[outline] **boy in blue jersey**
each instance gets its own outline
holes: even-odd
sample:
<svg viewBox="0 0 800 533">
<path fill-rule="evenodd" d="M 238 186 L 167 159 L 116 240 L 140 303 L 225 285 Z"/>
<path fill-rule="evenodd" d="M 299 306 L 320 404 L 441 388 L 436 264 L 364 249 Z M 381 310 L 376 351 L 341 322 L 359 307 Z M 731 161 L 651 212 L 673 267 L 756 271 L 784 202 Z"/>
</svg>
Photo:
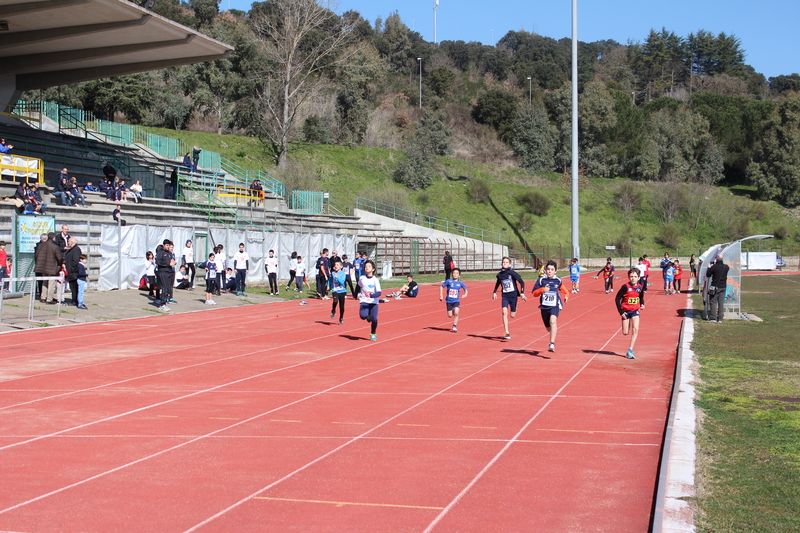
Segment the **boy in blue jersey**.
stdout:
<svg viewBox="0 0 800 533">
<path fill-rule="evenodd" d="M 516 316 L 517 299 L 520 295 L 524 301 L 528 301 L 524 291 L 524 282 L 518 273 L 511 268 L 511 259 L 508 257 L 503 257 L 501 270 L 497 275 L 497 280 L 493 292 L 492 301 L 496 300 L 498 288 L 502 287 L 502 317 L 504 329 L 504 334 L 501 339 L 507 340 L 511 338 L 508 325 L 508 321 L 509 313 L 512 318 Z"/>
<path fill-rule="evenodd" d="M 461 296 L 460 291 L 464 291 L 463 297 L 466 298 L 468 294 L 467 286 L 460 280 L 460 269 L 456 267 L 451 272 L 451 279 L 446 279 L 440 287 L 440 301 L 445 301 L 447 308 L 448 317 L 453 318 L 452 332 L 456 333 L 459 314 L 460 301 Z M 446 288 L 447 294 L 445 298 L 444 292 Z"/>
<path fill-rule="evenodd" d="M 345 300 L 347 292 L 346 284 L 347 275 L 342 269 L 343 263 L 340 261 L 335 261 L 332 266 L 332 271 L 329 280 L 329 286 L 331 290 L 332 304 L 330 319 L 335 318 L 336 307 L 338 303 L 340 309 L 339 314 L 339 325 L 343 325 L 343 319 L 345 307 Z"/>
<path fill-rule="evenodd" d="M 557 332 L 557 319 L 562 308 L 568 297 L 568 293 L 563 285 L 562 280 L 556 276 L 557 266 L 555 262 L 551 260 L 546 264 L 545 273 L 545 277 L 539 278 L 535 284 L 532 292 L 534 297 L 540 297 L 540 307 L 543 323 L 550 335 L 550 339 L 548 351 L 555 352 L 555 343 Z"/>
<path fill-rule="evenodd" d="M 579 279 L 581 268 L 579 264 L 577 258 L 573 258 L 570 263 L 569 270 L 570 275 L 570 279 L 572 286 L 572 293 L 576 293 L 579 292 Z"/>
</svg>

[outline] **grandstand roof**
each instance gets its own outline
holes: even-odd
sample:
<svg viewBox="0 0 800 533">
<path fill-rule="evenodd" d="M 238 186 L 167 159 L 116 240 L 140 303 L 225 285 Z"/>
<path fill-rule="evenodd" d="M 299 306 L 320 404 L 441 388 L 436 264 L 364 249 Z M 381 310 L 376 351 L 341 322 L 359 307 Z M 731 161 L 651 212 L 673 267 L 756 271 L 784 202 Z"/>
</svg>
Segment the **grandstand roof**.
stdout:
<svg viewBox="0 0 800 533">
<path fill-rule="evenodd" d="M 233 51 L 232 47 L 165 18 L 125 0 L 0 0 L 0 77 L 16 76 L 16 91 L 42 88 L 118 75 L 122 75 L 223 58 Z"/>
</svg>

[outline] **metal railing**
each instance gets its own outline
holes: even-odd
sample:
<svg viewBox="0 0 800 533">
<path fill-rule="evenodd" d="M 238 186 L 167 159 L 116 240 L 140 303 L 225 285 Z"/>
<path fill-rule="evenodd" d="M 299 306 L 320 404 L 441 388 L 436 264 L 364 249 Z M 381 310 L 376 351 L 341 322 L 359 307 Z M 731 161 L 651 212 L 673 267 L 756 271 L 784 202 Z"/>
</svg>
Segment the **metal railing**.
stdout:
<svg viewBox="0 0 800 533">
<path fill-rule="evenodd" d="M 41 159 L 30 157 L 8 154 L 3 154 L 0 157 L 0 180 L 7 176 L 11 181 L 18 181 L 23 177 L 27 183 L 33 177 L 40 184 L 44 184 L 44 163 Z"/>
<path fill-rule="evenodd" d="M 286 193 L 285 185 L 265 172 L 258 170 L 248 170 L 241 167 L 228 159 L 223 157 L 221 160 L 221 169 L 226 173 L 239 179 L 247 185 L 258 179 L 264 188 L 273 192 L 278 196 L 285 197 Z"/>
<path fill-rule="evenodd" d="M 356 209 L 359 209 L 398 220 L 474 239 L 506 245 L 511 243 L 507 235 L 455 222 L 445 220 L 414 212 L 372 200 L 359 197 L 356 200 Z"/>
<path fill-rule="evenodd" d="M 205 213 L 209 221 L 213 220 L 220 224 L 232 229 L 251 228 L 261 231 L 265 229 L 247 219 L 239 217 L 236 209 L 223 202 L 214 195 L 214 189 L 200 186 L 195 182 L 179 177 L 177 199 L 189 204 Z"/>
<path fill-rule="evenodd" d="M 292 191 L 291 200 L 291 210 L 297 213 L 314 214 L 323 214 L 324 202 L 324 193 L 317 191 L 296 191 Z"/>
</svg>

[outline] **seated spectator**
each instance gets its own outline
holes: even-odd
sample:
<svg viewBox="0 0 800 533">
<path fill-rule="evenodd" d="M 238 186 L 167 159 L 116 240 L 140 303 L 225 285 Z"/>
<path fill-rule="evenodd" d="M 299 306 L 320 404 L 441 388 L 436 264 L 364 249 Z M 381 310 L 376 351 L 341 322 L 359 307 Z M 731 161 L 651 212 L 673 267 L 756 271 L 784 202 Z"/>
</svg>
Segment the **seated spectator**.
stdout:
<svg viewBox="0 0 800 533">
<path fill-rule="evenodd" d="M 189 152 L 187 152 L 184 157 L 183 160 L 183 164 L 191 173 L 194 170 L 191 157 Z"/>
<path fill-rule="evenodd" d="M 21 182 L 18 186 L 13 198 L 22 201 L 23 206 L 28 203 L 30 203 L 30 200 L 28 192 L 28 186 L 27 182 Z M 19 203 L 17 206 L 20 207 Z"/>
<path fill-rule="evenodd" d="M 123 195 L 123 191 L 121 187 L 121 183 L 119 177 L 115 177 L 111 183 L 111 187 L 113 191 L 113 197 L 116 202 L 122 201 Z"/>
<path fill-rule="evenodd" d="M 32 212 L 36 214 L 45 214 L 45 210 L 47 205 L 43 200 L 41 195 L 39 191 L 39 182 L 33 182 L 28 188 L 28 194 L 30 199 L 33 206 Z M 27 211 L 27 205 L 26 208 Z"/>
<path fill-rule="evenodd" d="M 125 180 L 120 180 L 118 184 L 118 189 L 120 200 L 120 201 L 127 202 L 128 190 L 128 188 L 125 183 Z"/>
<path fill-rule="evenodd" d="M 186 266 L 182 265 L 177 273 L 176 271 L 175 278 L 174 286 L 176 289 L 187 290 L 193 290 L 190 282 L 186 275 Z"/>
<path fill-rule="evenodd" d="M 77 184 L 77 179 L 71 176 L 69 184 L 69 191 L 73 198 L 76 206 L 79 201 L 82 206 L 87 207 L 85 197 L 80 190 L 79 186 Z"/>
<path fill-rule="evenodd" d="M 107 179 L 99 181 L 99 191 L 105 194 L 107 200 L 112 201 L 115 196 L 115 192 L 113 188 Z"/>
<path fill-rule="evenodd" d="M 236 282 L 235 275 L 231 268 L 226 268 L 226 281 L 223 290 L 227 292 L 236 292 Z"/>
<path fill-rule="evenodd" d="M 0 153 L 4 154 L 9 153 L 12 148 L 13 150 L 13 145 L 8 144 L 4 138 L 0 139 Z"/>
<path fill-rule="evenodd" d="M 407 275 L 407 284 L 400 288 L 399 291 L 393 292 L 392 294 L 396 299 L 400 299 L 404 295 L 410 298 L 414 298 L 417 297 L 419 288 L 418 284 L 413 279 L 413 275 Z"/>
<path fill-rule="evenodd" d="M 115 209 L 113 210 L 112 214 L 112 218 L 114 222 L 122 226 L 126 226 L 126 222 L 125 220 L 121 218 L 121 205 L 117 205 Z"/>
<path fill-rule="evenodd" d="M 117 170 L 113 167 L 109 161 L 107 161 L 105 166 L 103 167 L 102 171 L 107 180 L 113 180 L 117 175 Z"/>
<path fill-rule="evenodd" d="M 142 203 L 142 199 L 144 194 L 142 184 L 141 186 L 140 180 L 136 180 L 134 184 L 131 185 L 129 189 L 129 193 L 133 196 L 134 202 L 138 203 Z"/>
<path fill-rule="evenodd" d="M 91 181 L 87 181 L 86 185 L 83 187 L 84 192 L 98 192 L 98 189 L 94 186 L 93 185 Z"/>
<path fill-rule="evenodd" d="M 63 206 L 71 206 L 75 204 L 77 199 L 73 196 L 70 191 L 69 182 L 67 177 L 60 177 L 54 189 L 53 194 L 56 198 L 60 199 Z"/>
</svg>

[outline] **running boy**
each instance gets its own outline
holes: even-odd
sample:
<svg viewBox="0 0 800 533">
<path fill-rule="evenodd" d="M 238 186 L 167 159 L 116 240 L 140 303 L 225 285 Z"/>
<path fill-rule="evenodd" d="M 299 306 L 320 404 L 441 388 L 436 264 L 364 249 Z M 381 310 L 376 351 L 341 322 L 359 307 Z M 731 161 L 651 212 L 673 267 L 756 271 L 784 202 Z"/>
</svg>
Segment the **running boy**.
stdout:
<svg viewBox="0 0 800 533">
<path fill-rule="evenodd" d="M 377 341 L 378 309 L 379 301 L 381 294 L 381 287 L 378 278 L 374 276 L 376 268 L 373 260 L 368 260 L 363 263 L 364 274 L 358 281 L 360 306 L 359 315 L 361 319 L 371 322 L 371 326 L 370 341 Z"/>
<path fill-rule="evenodd" d="M 621 326 L 623 335 L 628 335 L 630 330 L 631 336 L 629 348 L 626 354 L 626 358 L 631 359 L 635 359 L 634 353 L 633 349 L 638 335 L 640 310 L 645 309 L 644 301 L 645 291 L 644 287 L 640 284 L 639 269 L 635 268 L 631 268 L 628 272 L 629 282 L 624 284 L 616 295 L 615 300 L 617 311 L 623 320 Z"/>
<path fill-rule="evenodd" d="M 613 276 L 614 268 L 610 257 L 609 257 L 605 266 L 599 271 L 597 275 L 599 276 L 602 274 L 604 280 L 605 292 L 608 294 L 613 292 Z"/>
<path fill-rule="evenodd" d="M 330 316 L 331 319 L 335 318 L 337 302 L 340 308 L 338 325 L 343 325 L 343 320 L 345 308 L 345 300 L 347 293 L 347 289 L 345 285 L 347 275 L 342 269 L 343 265 L 341 261 L 335 261 L 332 265 L 332 271 L 329 280 L 329 285 L 331 290 L 332 306 Z"/>
<path fill-rule="evenodd" d="M 452 279 L 446 279 L 440 287 L 440 301 L 445 301 L 447 310 L 448 317 L 453 318 L 452 332 L 457 333 L 457 326 L 459 314 L 461 290 L 465 291 L 462 297 L 466 298 L 468 294 L 467 286 L 460 280 L 460 270 L 457 266 L 451 272 Z M 447 295 L 445 299 L 444 292 L 446 288 Z"/>
<path fill-rule="evenodd" d="M 523 301 L 528 301 L 524 291 L 524 282 L 518 273 L 511 268 L 511 259 L 508 257 L 503 257 L 501 270 L 497 275 L 497 280 L 493 292 L 492 301 L 496 300 L 497 294 L 497 289 L 502 286 L 502 317 L 504 332 L 502 339 L 507 340 L 511 338 L 508 324 L 509 311 L 511 318 L 514 318 L 516 314 L 517 300 L 518 296 L 522 297 Z"/>
<path fill-rule="evenodd" d="M 570 279 L 572 287 L 572 293 L 576 293 L 579 292 L 579 279 L 581 268 L 579 264 L 577 258 L 573 258 L 570 262 L 569 271 L 570 275 Z"/>
<path fill-rule="evenodd" d="M 540 306 L 541 314 L 544 325 L 550 336 L 548 350 L 550 352 L 555 352 L 555 344 L 557 332 L 557 319 L 562 308 L 568 297 L 568 294 L 560 278 L 556 276 L 557 266 L 553 260 L 547 262 L 545 270 L 546 276 L 542 278 L 537 279 L 532 292 L 533 296 L 540 298 Z"/>
</svg>

